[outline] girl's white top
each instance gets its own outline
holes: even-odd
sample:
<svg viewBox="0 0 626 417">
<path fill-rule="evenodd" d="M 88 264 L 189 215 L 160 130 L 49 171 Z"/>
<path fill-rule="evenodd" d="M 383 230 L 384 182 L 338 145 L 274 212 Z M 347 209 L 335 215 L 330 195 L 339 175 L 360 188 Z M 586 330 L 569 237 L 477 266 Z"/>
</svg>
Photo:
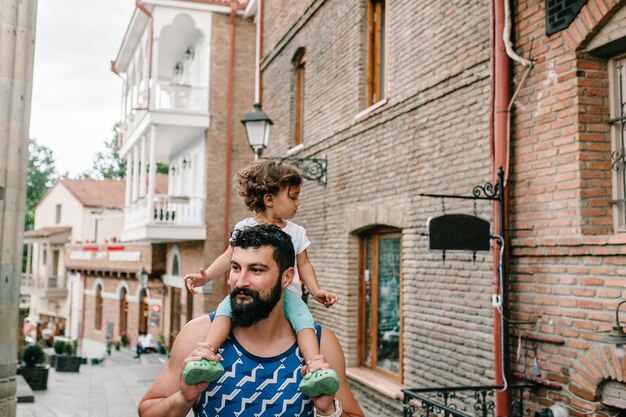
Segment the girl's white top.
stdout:
<svg viewBox="0 0 626 417">
<path fill-rule="evenodd" d="M 294 247 L 296 256 L 301 253 L 309 247 L 311 243 L 307 236 L 305 228 L 287 220 L 287 225 L 281 229 L 290 236 Z M 295 274 L 292 283 L 289 288 L 292 291 L 301 297 L 302 294 L 298 270 L 297 259 L 294 266 Z M 260 224 L 253 218 L 247 218 L 235 224 L 235 229 L 237 230 L 257 225 Z"/>
</svg>

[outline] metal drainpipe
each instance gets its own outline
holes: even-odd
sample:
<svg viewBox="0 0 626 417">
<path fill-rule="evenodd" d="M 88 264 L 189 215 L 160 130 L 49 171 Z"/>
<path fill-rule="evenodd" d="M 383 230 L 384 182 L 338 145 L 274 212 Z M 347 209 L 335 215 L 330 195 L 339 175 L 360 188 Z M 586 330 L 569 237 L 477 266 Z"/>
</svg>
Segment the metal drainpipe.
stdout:
<svg viewBox="0 0 626 417">
<path fill-rule="evenodd" d="M 144 13 L 146 14 L 149 19 L 150 29 L 150 36 L 148 56 L 148 79 L 147 102 L 147 110 L 151 108 L 151 91 L 153 87 L 152 78 L 152 63 L 153 41 L 153 14 L 149 11 L 141 0 L 136 0 L 136 7 Z"/>
<path fill-rule="evenodd" d="M 230 39 L 228 77 L 227 110 L 226 139 L 226 149 L 225 184 L 224 243 L 224 248 L 228 248 L 230 233 L 230 210 L 232 166 L 233 122 L 233 87 L 235 56 L 235 22 L 238 4 L 235 0 L 231 0 L 230 5 L 231 9 L 230 14 Z M 229 292 L 228 285 L 228 274 L 224 274 L 224 281 L 223 292 L 225 296 Z"/>
<path fill-rule="evenodd" d="M 495 39 L 492 43 L 495 69 L 495 80 L 492 92 L 494 104 L 492 176 L 495 184 L 498 170 L 501 166 L 508 173 L 507 147 L 508 120 L 510 89 L 510 59 L 506 53 L 503 36 L 505 25 L 505 2 L 510 0 L 496 0 L 493 10 L 493 20 Z M 507 417 L 511 415 L 511 393 L 508 387 L 509 377 L 509 359 L 508 326 L 502 318 L 507 316 L 508 310 L 507 284 L 506 280 L 500 280 L 500 273 L 504 274 L 504 270 L 507 260 L 507 254 L 505 250 L 501 266 L 499 251 L 493 250 L 494 294 L 501 294 L 502 309 L 494 308 L 494 341 L 495 383 L 499 386 L 506 386 L 501 390 L 497 390 L 495 396 L 495 417 Z M 501 192 L 504 198 L 504 210 L 498 207 L 499 204 L 494 204 L 493 211 L 495 235 L 501 235 L 505 243 L 509 240 L 505 229 L 508 223 L 509 201 L 509 192 L 506 181 Z M 500 224 L 501 212 L 504 217 L 504 230 L 500 230 Z"/>
</svg>

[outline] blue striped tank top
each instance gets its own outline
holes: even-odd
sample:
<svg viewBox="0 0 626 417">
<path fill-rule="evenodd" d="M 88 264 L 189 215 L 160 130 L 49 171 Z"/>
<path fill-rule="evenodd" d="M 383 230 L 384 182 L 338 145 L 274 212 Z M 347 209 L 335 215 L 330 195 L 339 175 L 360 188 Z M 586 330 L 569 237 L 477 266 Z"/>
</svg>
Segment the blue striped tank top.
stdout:
<svg viewBox="0 0 626 417">
<path fill-rule="evenodd" d="M 224 375 L 215 382 L 209 384 L 194 407 L 195 416 L 208 417 L 274 417 L 313 416 L 313 402 L 297 389 L 301 380 L 300 370 L 304 363 L 296 342 L 285 352 L 279 355 L 267 358 L 257 357 L 246 351 L 231 334 L 219 350 L 223 358 Z M 316 325 L 316 332 L 319 340 L 321 333 L 320 325 Z"/>
</svg>

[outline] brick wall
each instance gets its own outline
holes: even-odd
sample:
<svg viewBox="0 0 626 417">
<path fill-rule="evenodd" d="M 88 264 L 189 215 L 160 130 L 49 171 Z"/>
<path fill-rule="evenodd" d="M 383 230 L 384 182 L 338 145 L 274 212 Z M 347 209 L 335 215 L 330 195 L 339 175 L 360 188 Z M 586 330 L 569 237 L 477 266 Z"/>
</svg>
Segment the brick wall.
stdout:
<svg viewBox="0 0 626 417">
<path fill-rule="evenodd" d="M 470 253 L 448 253 L 444 265 L 439 252 L 428 252 L 425 232 L 427 217 L 441 214 L 441 201 L 418 197 L 419 193 L 469 194 L 474 186 L 491 179 L 488 136 L 489 72 L 489 1 L 443 3 L 422 1 L 388 2 L 387 14 L 389 33 L 387 78 L 389 91 L 388 104 L 356 121 L 355 116 L 364 109 L 365 28 L 366 2 L 356 4 L 327 0 L 307 9 L 306 21 L 274 50 L 266 43 L 263 65 L 264 109 L 274 121 L 268 154 L 283 155 L 290 146 L 291 112 L 290 93 L 293 81 L 292 57 L 299 46 L 306 49 L 304 120 L 304 150 L 294 156 L 328 156 L 328 185 L 324 187 L 307 181 L 302 192 L 303 202 L 296 221 L 306 227 L 313 246 L 308 251 L 322 287 L 339 292 L 342 301 L 327 311 L 312 301 L 308 303 L 316 318 L 338 334 L 349 367 L 358 366 L 358 335 L 359 231 L 381 224 L 402 229 L 402 268 L 404 373 L 402 383 L 406 387 L 488 384 L 492 379 L 491 258 L 479 253 L 475 264 Z M 352 380 L 353 389 L 369 415 L 399 415 L 399 402 Z M 446 212 L 473 212 L 472 203 L 446 200 Z M 276 37 L 272 31 L 279 31 L 269 18 L 263 22 L 271 40 Z M 477 212 L 490 219 L 491 205 L 478 203 Z M 465 39 L 470 46 L 459 48 L 458 39 Z"/>
<path fill-rule="evenodd" d="M 544 1 L 516 1 L 515 8 L 516 48 L 524 56 L 530 56 L 537 61 L 521 91 L 512 112 L 511 219 L 512 236 L 511 279 L 512 319 L 530 322 L 519 324 L 515 331 L 560 340 L 562 345 L 511 339 L 515 354 L 518 344 L 520 355 L 512 357 L 514 371 L 526 375 L 536 360 L 545 380 L 563 387 L 561 391 L 545 388 L 536 389 L 534 404 L 545 407 L 560 401 L 568 408 L 571 415 L 580 416 L 601 408 L 597 391 L 599 383 L 580 376 L 590 373 L 583 365 L 586 355 L 603 346 L 597 342 L 600 330 L 609 330 L 617 303 L 626 297 L 626 281 L 623 277 L 626 238 L 613 229 L 611 166 L 611 138 L 609 124 L 609 87 L 607 59 L 586 52 L 587 45 L 603 41 L 595 38 L 622 6 L 613 1 L 588 1 L 570 27 L 549 37 L 545 35 Z M 524 69 L 514 65 L 514 88 L 518 86 Z"/>
<path fill-rule="evenodd" d="M 86 281 L 85 290 L 93 294 L 85 294 L 83 307 L 84 309 L 83 338 L 102 344 L 103 348 L 106 344 L 107 323 L 113 323 L 112 341 L 120 341 L 120 294 L 118 290 L 120 283 L 125 283 L 129 289 L 127 294 L 128 304 L 127 335 L 132 346 L 136 344 L 139 328 L 139 317 L 138 284 L 136 280 L 121 280 L 116 278 L 89 276 L 83 277 Z M 94 289 L 96 282 L 103 284 L 102 291 L 103 296 L 102 315 L 102 325 L 100 330 L 95 328 L 96 300 Z M 148 332 L 152 334 L 155 341 L 159 341 L 159 336 L 163 334 L 163 309 L 161 305 L 158 326 L 151 326 L 148 322 Z M 155 304 L 162 305 L 162 295 L 152 290 L 149 294 L 148 307 L 148 315 L 152 312 L 151 307 Z"/>
<path fill-rule="evenodd" d="M 356 120 L 355 116 L 364 108 L 365 28 L 366 2 L 317 1 L 290 8 L 285 1 L 271 1 L 264 21 L 263 106 L 274 122 L 268 155 L 284 155 L 292 144 L 294 74 L 291 60 L 298 48 L 306 48 L 304 100 L 304 148 L 294 156 L 328 156 L 328 186 L 306 183 L 297 222 L 305 226 L 313 243 L 309 252 L 321 284 L 341 294 L 341 302 L 329 310 L 310 304 L 316 319 L 334 329 L 345 350 L 348 366 L 358 366 L 358 306 L 359 232 L 376 224 L 402 228 L 402 298 L 404 366 L 402 386 L 411 387 L 492 384 L 494 376 L 491 296 L 493 277 L 490 254 L 478 254 L 475 264 L 467 253 L 449 253 L 443 265 L 440 253 L 428 252 L 424 233 L 427 217 L 442 213 L 441 202 L 417 196 L 421 193 L 469 194 L 473 186 L 491 179 L 488 113 L 490 89 L 489 1 L 449 2 L 407 1 L 387 2 L 387 104 Z M 512 371 L 527 375 L 536 357 L 542 379 L 564 387 L 561 391 L 539 387 L 528 402 L 533 410 L 558 402 L 564 403 L 573 415 L 582 415 L 598 408 L 596 390 L 575 383 L 590 371 L 579 369 L 587 351 L 597 348 L 598 330 L 609 330 L 617 303 L 626 297 L 625 236 L 613 231 L 607 59 L 585 51 L 591 45 L 597 47 L 596 33 L 604 40 L 623 32 L 619 18 L 626 9 L 614 0 L 588 1 L 570 27 L 549 37 L 545 36 L 544 0 L 514 1 L 514 48 L 536 62 L 519 94 L 512 111 L 510 185 L 511 195 L 511 319 L 531 322 L 512 325 L 511 331 L 559 340 L 561 344 L 523 340 L 517 357 L 518 338 L 512 338 Z M 398 403 L 353 380 L 353 388 L 367 412 L 373 415 L 396 415 Z M 472 213 L 472 202 L 445 200 L 446 212 Z M 525 69 L 514 64 L 512 90 L 518 87 Z M 477 203 L 477 214 L 491 220 L 491 205 Z M 603 31 L 615 16 L 617 24 Z"/>
</svg>

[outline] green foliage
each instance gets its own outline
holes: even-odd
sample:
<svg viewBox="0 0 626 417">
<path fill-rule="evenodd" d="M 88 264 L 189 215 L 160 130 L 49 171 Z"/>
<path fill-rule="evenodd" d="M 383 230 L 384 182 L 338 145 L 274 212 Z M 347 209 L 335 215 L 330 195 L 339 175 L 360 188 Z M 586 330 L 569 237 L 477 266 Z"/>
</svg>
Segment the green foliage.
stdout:
<svg viewBox="0 0 626 417">
<path fill-rule="evenodd" d="M 75 351 L 74 346 L 72 343 L 67 343 L 67 341 L 64 345 L 63 352 L 69 356 L 71 356 L 73 355 Z"/>
<path fill-rule="evenodd" d="M 37 344 L 32 344 L 25 347 L 23 351 L 23 360 L 27 367 L 33 367 L 36 365 L 41 364 L 45 361 L 45 356 L 44 351 L 41 345 Z"/>
<path fill-rule="evenodd" d="M 109 141 L 105 141 L 105 146 L 106 150 L 95 154 L 93 163 L 91 168 L 78 176 L 81 178 L 106 179 L 121 179 L 125 178 L 127 161 L 119 155 L 120 139 L 119 132 L 117 126 L 112 127 L 113 136 Z M 167 174 L 169 169 L 167 164 L 157 163 L 157 173 Z"/>
<path fill-rule="evenodd" d="M 128 335 L 127 337 L 126 333 L 123 333 L 121 336 L 121 343 L 123 347 L 129 346 L 130 342 L 129 341 Z"/>
<path fill-rule="evenodd" d="M 53 345 L 53 348 L 56 354 L 60 355 L 64 353 L 66 342 L 62 340 L 56 340 Z"/>
<path fill-rule="evenodd" d="M 47 191 L 60 177 L 55 166 L 55 162 L 52 149 L 44 145 L 39 145 L 35 139 L 31 139 L 29 145 L 29 161 L 27 185 L 27 200 L 25 226 L 25 230 L 32 230 L 34 226 L 34 208 Z"/>
<path fill-rule="evenodd" d="M 116 126 L 112 127 L 113 137 L 109 140 L 104 142 L 106 150 L 103 152 L 97 152 L 94 157 L 92 168 L 80 175 L 81 178 L 108 179 L 121 179 L 125 177 L 126 169 L 126 161 L 120 157 L 118 150 L 120 143 L 119 133 Z"/>
</svg>

